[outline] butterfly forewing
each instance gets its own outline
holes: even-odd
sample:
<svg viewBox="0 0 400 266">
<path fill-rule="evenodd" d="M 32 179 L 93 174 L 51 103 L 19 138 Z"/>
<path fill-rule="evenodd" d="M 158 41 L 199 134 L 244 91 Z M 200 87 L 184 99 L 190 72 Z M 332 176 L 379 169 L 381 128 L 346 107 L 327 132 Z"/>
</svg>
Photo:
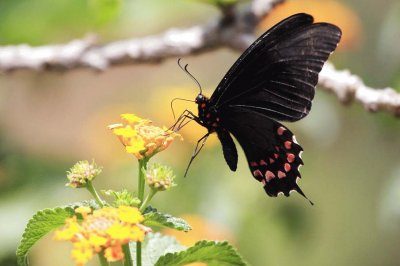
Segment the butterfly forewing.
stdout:
<svg viewBox="0 0 400 266">
<path fill-rule="evenodd" d="M 211 104 L 215 105 L 217 109 L 234 107 L 239 106 L 265 115 L 276 120 L 287 121 L 296 121 L 307 115 L 310 110 L 315 91 L 315 87 L 318 81 L 318 75 L 324 63 L 336 47 L 341 35 L 340 30 L 334 25 L 323 23 L 314 24 L 311 16 L 304 14 L 298 14 L 283 21 L 259 38 L 237 61 L 219 85 L 211 98 Z"/>
</svg>

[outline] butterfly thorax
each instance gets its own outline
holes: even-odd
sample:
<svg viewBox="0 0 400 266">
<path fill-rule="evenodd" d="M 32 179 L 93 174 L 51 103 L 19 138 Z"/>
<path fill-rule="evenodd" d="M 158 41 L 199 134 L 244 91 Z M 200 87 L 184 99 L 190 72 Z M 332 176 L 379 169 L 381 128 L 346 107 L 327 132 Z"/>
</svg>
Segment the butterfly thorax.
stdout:
<svg viewBox="0 0 400 266">
<path fill-rule="evenodd" d="M 200 94 L 196 97 L 195 101 L 198 106 L 198 118 L 197 122 L 201 125 L 207 128 L 210 133 L 215 132 L 216 130 L 220 125 L 220 119 L 215 109 L 211 106 L 209 98 L 201 94 Z"/>
</svg>

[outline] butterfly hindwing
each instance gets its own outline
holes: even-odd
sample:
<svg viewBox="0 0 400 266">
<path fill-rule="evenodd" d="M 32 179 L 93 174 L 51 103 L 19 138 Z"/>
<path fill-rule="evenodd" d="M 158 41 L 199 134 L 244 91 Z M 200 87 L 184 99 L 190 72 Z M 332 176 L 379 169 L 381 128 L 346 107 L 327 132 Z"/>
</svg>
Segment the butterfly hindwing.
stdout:
<svg viewBox="0 0 400 266">
<path fill-rule="evenodd" d="M 292 132 L 283 125 L 260 114 L 243 109 L 238 108 L 230 111 L 231 116 L 224 120 L 223 124 L 233 135 L 236 138 L 243 149 L 247 159 L 251 173 L 257 180 L 263 184 L 265 192 L 270 196 L 276 197 L 280 192 L 289 197 L 290 191 L 295 190 L 305 197 L 306 197 L 297 184 L 298 178 L 301 178 L 299 168 L 303 163 L 301 156 L 303 149 L 297 142 Z"/>
<path fill-rule="evenodd" d="M 232 107 L 242 107 L 265 115 L 275 120 L 288 121 L 297 121 L 309 113 L 314 95 L 319 73 L 323 65 L 335 48 L 340 40 L 341 32 L 339 28 L 331 24 L 323 23 L 313 23 L 313 18 L 306 14 L 297 14 L 284 20 L 262 35 L 235 63 L 225 76 L 210 99 L 211 104 L 215 106 L 217 110 Z"/>
</svg>

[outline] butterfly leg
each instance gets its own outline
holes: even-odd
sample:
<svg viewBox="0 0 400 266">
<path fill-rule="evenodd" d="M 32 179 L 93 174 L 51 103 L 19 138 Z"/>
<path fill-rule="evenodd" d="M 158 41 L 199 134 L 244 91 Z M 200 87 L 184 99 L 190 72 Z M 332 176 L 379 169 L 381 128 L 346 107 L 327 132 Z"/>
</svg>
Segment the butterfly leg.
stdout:
<svg viewBox="0 0 400 266">
<path fill-rule="evenodd" d="M 190 166 L 195 158 L 199 153 L 204 146 L 210 134 L 211 133 L 208 133 L 203 136 L 203 137 L 198 140 L 194 151 L 189 162 L 187 167 L 185 171 L 184 177 L 186 177 L 187 174 Z"/>
<path fill-rule="evenodd" d="M 198 119 L 196 115 L 195 115 L 190 111 L 186 109 L 182 113 L 175 122 L 169 129 L 170 130 L 177 131 L 179 130 L 188 123 L 193 120 L 194 120 Z M 186 119 L 189 119 L 189 121 L 186 121 Z"/>
</svg>

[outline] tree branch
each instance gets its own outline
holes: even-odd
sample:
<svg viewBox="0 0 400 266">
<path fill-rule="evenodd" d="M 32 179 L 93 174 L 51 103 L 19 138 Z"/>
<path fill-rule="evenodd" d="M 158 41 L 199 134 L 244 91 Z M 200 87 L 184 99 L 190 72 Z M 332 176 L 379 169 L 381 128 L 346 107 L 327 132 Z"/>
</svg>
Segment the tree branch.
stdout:
<svg viewBox="0 0 400 266">
<path fill-rule="evenodd" d="M 43 70 L 60 69 L 65 70 L 79 68 L 91 68 L 97 70 L 105 70 L 111 66 L 126 64 L 135 64 L 145 62 L 160 62 L 166 59 L 202 53 L 222 47 L 229 47 L 236 50 L 243 51 L 255 40 L 254 31 L 261 20 L 277 5 L 285 0 L 253 0 L 250 6 L 241 13 L 233 6 L 221 7 L 222 16 L 204 25 L 183 29 L 171 29 L 162 34 L 118 41 L 102 45 L 98 45 L 94 36 L 72 41 L 66 44 L 52 45 L 33 47 L 28 45 L 8 46 L 0 47 L 0 71 L 4 72 L 21 69 Z M 347 70 L 337 71 L 329 61 L 320 73 L 319 84 L 323 90 L 334 93 L 342 103 L 360 102 L 368 111 L 386 111 L 400 117 L 400 95 L 391 88 L 379 89 L 368 88 L 357 75 L 353 75 Z"/>
<path fill-rule="evenodd" d="M 319 78 L 319 86 L 324 90 L 333 93 L 339 100 L 341 102 L 345 104 L 349 104 L 353 102 L 358 102 L 362 104 L 366 110 L 373 112 L 384 111 L 391 113 L 400 118 L 400 94 L 391 88 L 377 89 L 371 88 L 365 85 L 361 78 L 353 74 L 351 74 L 349 70 L 336 70 L 334 66 L 329 62 L 327 62 L 320 73 Z"/>
<path fill-rule="evenodd" d="M 186 55 L 201 53 L 224 46 L 243 51 L 254 39 L 253 31 L 258 23 L 272 8 L 284 0 L 255 0 L 247 11 L 240 13 L 232 6 L 221 7 L 223 16 L 202 26 L 196 26 L 185 29 L 171 29 L 159 35 L 149 36 L 142 38 L 123 40 L 101 45 L 96 45 L 96 39 L 92 36 L 78 40 L 74 40 L 66 44 L 33 47 L 28 45 L 8 46 L 0 47 L 0 71 L 5 72 L 20 69 L 44 70 L 49 69 L 71 69 L 83 67 L 99 70 L 104 70 L 112 65 L 129 64 L 134 64 L 142 62 L 159 62 L 171 57 L 175 58 Z"/>
</svg>

